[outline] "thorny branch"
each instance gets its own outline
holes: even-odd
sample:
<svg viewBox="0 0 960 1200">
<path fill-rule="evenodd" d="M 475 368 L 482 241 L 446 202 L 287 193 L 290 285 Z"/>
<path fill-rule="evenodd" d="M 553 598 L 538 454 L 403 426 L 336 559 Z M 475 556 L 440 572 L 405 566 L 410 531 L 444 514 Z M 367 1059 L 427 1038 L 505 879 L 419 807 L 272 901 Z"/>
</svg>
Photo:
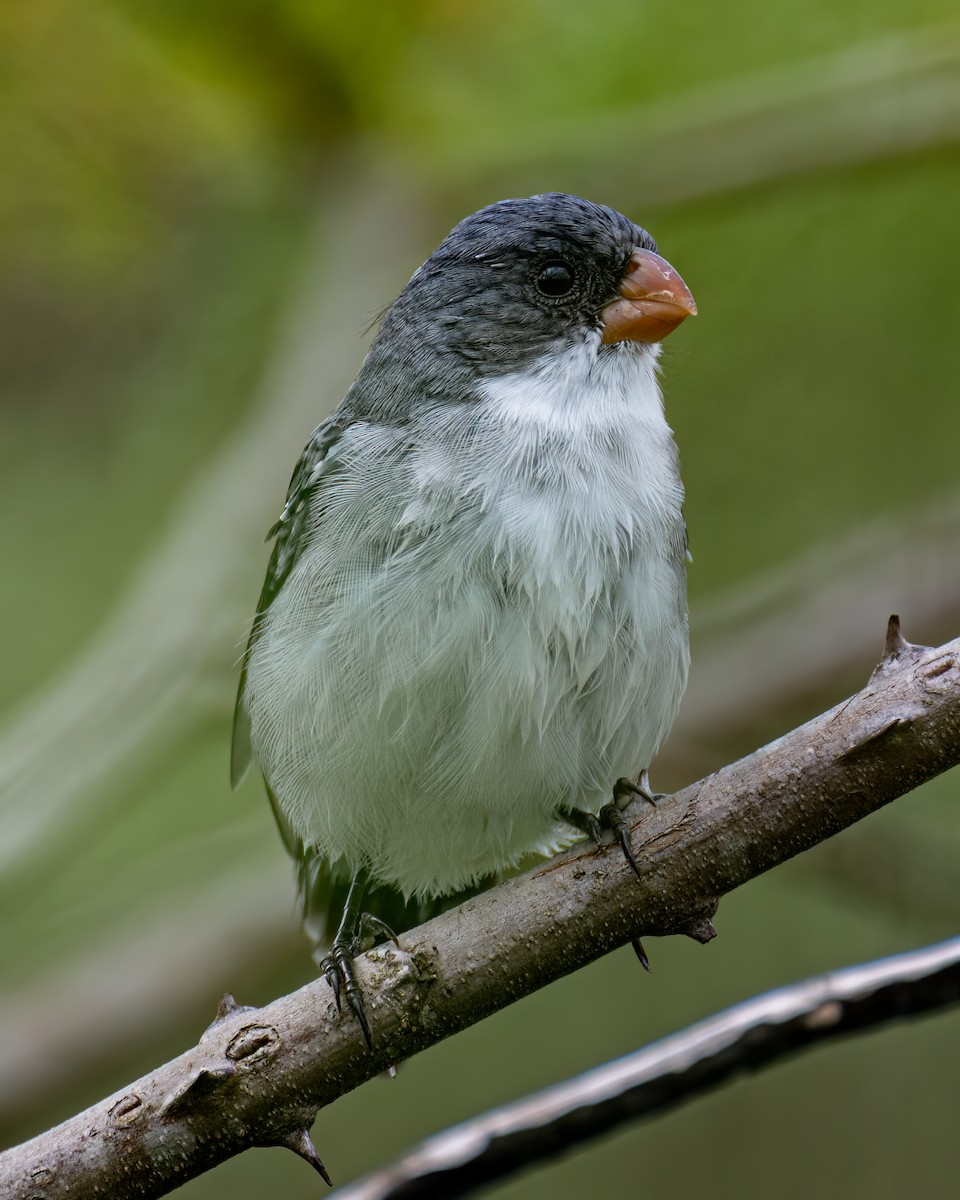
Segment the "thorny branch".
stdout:
<svg viewBox="0 0 960 1200">
<path fill-rule="evenodd" d="M 661 801 L 653 810 L 642 802 L 629 810 L 634 852 L 644 871 L 639 882 L 619 855 L 583 843 L 403 936 L 401 949 L 381 946 L 358 960 L 358 976 L 367 998 L 374 1034 L 373 1051 L 367 1052 L 357 1023 L 338 1019 L 327 983 L 320 979 L 258 1010 L 227 1004 L 196 1047 L 60 1126 L 0 1156 L 0 1194 L 19 1200 L 101 1194 L 117 1199 L 159 1196 L 249 1146 L 286 1145 L 321 1168 L 307 1132 L 320 1108 L 379 1072 L 613 949 L 645 934 L 683 933 L 703 942 L 715 936 L 710 920 L 723 894 L 837 832 L 960 761 L 960 638 L 936 649 L 906 644 L 893 617 L 883 658 L 862 692 L 749 756 Z"/>
</svg>

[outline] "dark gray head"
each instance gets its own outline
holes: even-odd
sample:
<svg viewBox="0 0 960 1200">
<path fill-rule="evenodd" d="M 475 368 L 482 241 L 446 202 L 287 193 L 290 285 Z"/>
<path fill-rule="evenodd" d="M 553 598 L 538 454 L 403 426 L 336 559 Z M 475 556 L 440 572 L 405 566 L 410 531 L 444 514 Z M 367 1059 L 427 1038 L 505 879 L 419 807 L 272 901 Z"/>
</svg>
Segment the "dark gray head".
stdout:
<svg viewBox="0 0 960 1200">
<path fill-rule="evenodd" d="M 520 372 L 548 353 L 591 337 L 600 353 L 617 352 L 619 345 L 602 346 L 596 335 L 601 328 L 603 310 L 625 292 L 621 289 L 636 251 L 656 251 L 655 241 L 645 230 L 611 208 L 563 193 L 549 193 L 524 199 L 507 199 L 487 207 L 462 220 L 414 275 L 388 313 L 357 383 L 351 399 L 373 409 L 388 395 L 387 408 L 407 409 L 406 394 L 466 401 L 482 378 Z"/>
</svg>

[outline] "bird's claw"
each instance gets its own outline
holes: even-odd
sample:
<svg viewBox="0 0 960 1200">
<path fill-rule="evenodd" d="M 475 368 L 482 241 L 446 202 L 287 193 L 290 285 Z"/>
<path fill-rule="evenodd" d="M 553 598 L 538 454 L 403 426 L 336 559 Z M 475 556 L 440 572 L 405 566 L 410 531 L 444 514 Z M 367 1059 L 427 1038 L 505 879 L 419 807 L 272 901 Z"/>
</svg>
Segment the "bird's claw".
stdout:
<svg viewBox="0 0 960 1200">
<path fill-rule="evenodd" d="M 615 799 L 600 809 L 599 822 L 602 828 L 610 829 L 619 845 L 626 860 L 638 878 L 642 878 L 640 868 L 634 855 L 630 840 L 628 823 Z"/>
<path fill-rule="evenodd" d="M 637 782 L 623 776 L 615 782 L 613 789 L 614 802 L 621 808 L 626 805 L 631 797 L 638 797 L 645 800 L 652 805 L 664 798 L 664 794 L 654 792 L 650 785 L 648 770 L 644 769 Z"/>
<path fill-rule="evenodd" d="M 628 824 L 622 813 L 616 799 L 601 808 L 598 814 L 578 809 L 572 809 L 565 813 L 565 819 L 589 836 L 599 848 L 603 845 L 603 832 L 609 829 L 613 834 L 627 861 L 638 877 L 642 877 L 630 844 Z"/>
<path fill-rule="evenodd" d="M 652 968 L 643 946 L 639 938 L 635 938 L 630 942 L 641 965 L 648 973 L 652 972 Z"/>
<path fill-rule="evenodd" d="M 372 1050 L 372 1036 L 363 1001 L 362 992 L 355 976 L 353 965 L 353 956 L 350 946 L 335 941 L 330 953 L 320 962 L 320 967 L 332 989 L 338 1014 L 342 1012 L 342 1001 L 345 997 L 361 1028 L 368 1050 Z"/>
<path fill-rule="evenodd" d="M 322 961 L 321 966 L 326 979 L 333 991 L 335 1003 L 338 1014 L 342 1012 L 341 993 L 341 975 L 330 955 Z"/>
<path fill-rule="evenodd" d="M 648 776 L 645 770 L 637 783 L 623 776 L 613 785 L 613 798 L 595 814 L 584 810 L 574 809 L 565 815 L 569 821 L 593 839 L 597 846 L 602 846 L 603 830 L 610 830 L 619 846 L 627 862 L 639 879 L 643 877 L 631 845 L 629 825 L 622 812 L 629 799 L 636 796 L 646 800 L 649 804 L 655 804 L 661 797 L 650 789 Z"/>
<path fill-rule="evenodd" d="M 639 797 L 654 806 L 663 795 L 653 792 L 650 786 L 648 773 L 645 769 L 637 782 L 624 777 L 617 780 L 613 788 L 613 799 L 602 807 L 597 815 L 577 808 L 565 814 L 569 821 L 593 839 L 599 848 L 602 844 L 603 830 L 610 830 L 630 867 L 639 880 L 644 878 L 631 845 L 629 824 L 622 812 L 631 798 Z M 649 972 L 652 968 L 640 939 L 633 939 L 631 944 L 643 968 Z"/>
<path fill-rule="evenodd" d="M 400 945 L 396 932 L 384 921 L 371 913 L 363 912 L 360 919 L 360 938 L 362 942 L 367 930 L 372 931 L 387 940 L 391 941 L 400 949 Z"/>
</svg>

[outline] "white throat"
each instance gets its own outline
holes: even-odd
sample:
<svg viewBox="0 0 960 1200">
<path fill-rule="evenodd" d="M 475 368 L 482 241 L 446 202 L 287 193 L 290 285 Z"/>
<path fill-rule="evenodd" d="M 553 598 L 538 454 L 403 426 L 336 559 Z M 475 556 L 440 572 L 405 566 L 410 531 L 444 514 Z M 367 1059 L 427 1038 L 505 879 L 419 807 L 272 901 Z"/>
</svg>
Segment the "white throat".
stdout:
<svg viewBox="0 0 960 1200">
<path fill-rule="evenodd" d="M 483 440 L 475 446 L 477 481 L 514 491 L 519 483 L 538 510 L 549 499 L 552 516 L 564 526 L 602 535 L 600 525 L 616 541 L 615 526 L 630 539 L 635 532 L 675 521 L 683 502 L 673 438 L 665 419 L 657 375 L 658 346 L 640 354 L 632 346 L 598 354 L 598 336 L 542 359 L 530 370 L 488 381 L 482 386 Z M 495 505 L 496 496 L 488 491 L 487 500 Z"/>
<path fill-rule="evenodd" d="M 603 431 L 649 423 L 663 423 L 663 407 L 656 374 L 660 346 L 650 346 L 640 353 L 625 344 L 599 354 L 599 333 L 561 352 L 548 354 L 529 370 L 487 381 L 480 390 L 487 404 L 505 423 L 548 435 L 564 434 L 589 438 Z"/>
</svg>

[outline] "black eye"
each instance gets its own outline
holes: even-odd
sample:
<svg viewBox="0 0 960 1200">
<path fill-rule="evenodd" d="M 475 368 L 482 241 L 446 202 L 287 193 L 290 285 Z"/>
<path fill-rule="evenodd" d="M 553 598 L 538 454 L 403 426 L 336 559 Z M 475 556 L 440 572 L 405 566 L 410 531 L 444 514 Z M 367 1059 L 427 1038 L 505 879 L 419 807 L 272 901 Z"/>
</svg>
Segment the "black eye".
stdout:
<svg viewBox="0 0 960 1200">
<path fill-rule="evenodd" d="M 574 285 L 575 277 L 573 270 L 564 262 L 556 261 L 547 264 L 540 272 L 537 278 L 537 287 L 542 294 L 549 297 L 559 297 L 568 293 Z"/>
</svg>

